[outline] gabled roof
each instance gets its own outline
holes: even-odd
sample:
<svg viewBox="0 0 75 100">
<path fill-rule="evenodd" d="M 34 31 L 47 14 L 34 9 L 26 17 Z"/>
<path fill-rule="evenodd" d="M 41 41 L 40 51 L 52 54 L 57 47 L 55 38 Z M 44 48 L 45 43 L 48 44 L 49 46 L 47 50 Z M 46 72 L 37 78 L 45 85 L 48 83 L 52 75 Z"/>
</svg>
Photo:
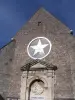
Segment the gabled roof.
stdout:
<svg viewBox="0 0 75 100">
<path fill-rule="evenodd" d="M 38 21 L 39 21 L 39 17 L 41 16 L 41 14 L 45 15 L 45 17 L 49 17 L 48 18 L 50 17 L 51 21 L 54 21 L 52 22 L 55 27 L 56 23 L 56 22 L 61 25 L 62 25 L 62 27 L 65 32 L 66 33 L 70 33 L 70 29 L 60 21 L 56 18 L 50 13 L 42 7 L 31 17 L 31 19 L 27 22 L 29 23 L 25 23 L 25 25 L 18 31 L 13 40 L 12 40 L 8 43 L 2 47 L 1 46 L 0 50 L 4 48 L 13 42 L 16 41 L 15 37 L 17 37 L 20 32 L 21 35 L 20 31 L 24 30 L 25 28 L 26 30 L 27 24 L 28 26 L 30 21 L 33 25 L 33 22 Z M 40 21 L 44 19 L 42 17 L 42 19 Z M 31 28 L 27 29 L 30 30 L 30 29 Z M 40 16 L 38 16 L 38 15 L 39 15 Z M 50 20 L 49 19 L 49 21 L 50 21 Z M 55 23 L 54 24 L 54 22 L 55 22 Z M 57 25 L 57 27 L 58 27 L 58 26 Z M 60 30 L 60 32 L 61 32 L 61 31 Z M 24 32 L 24 34 L 25 34 L 25 33 Z M 44 16 L 43 16 L 43 17 L 44 17 Z"/>
<path fill-rule="evenodd" d="M 26 71 L 33 70 L 31 71 L 36 70 L 55 70 L 53 71 L 57 70 L 57 66 L 54 65 L 46 62 L 42 60 L 32 60 L 28 62 L 26 62 L 26 64 L 22 67 L 21 68 L 22 71 Z M 31 67 L 37 64 L 39 63 L 41 63 L 39 64 L 46 66 L 43 68 L 33 68 Z"/>
<path fill-rule="evenodd" d="M 30 31 L 31 33 L 31 30 L 34 30 L 35 31 L 37 27 L 36 28 L 36 24 L 39 25 L 36 23 L 40 22 L 44 23 L 45 26 L 47 23 L 47 21 L 49 26 L 52 30 L 53 33 L 53 28 L 57 30 L 55 30 L 57 35 L 57 32 L 62 33 L 70 33 L 70 29 L 58 19 L 56 18 L 49 12 L 43 8 L 40 8 L 39 10 L 35 12 L 31 18 L 27 21 L 28 22 L 24 24 L 22 28 L 18 31 L 14 38 L 15 38 L 21 35 L 26 35 L 27 37 Z"/>
</svg>

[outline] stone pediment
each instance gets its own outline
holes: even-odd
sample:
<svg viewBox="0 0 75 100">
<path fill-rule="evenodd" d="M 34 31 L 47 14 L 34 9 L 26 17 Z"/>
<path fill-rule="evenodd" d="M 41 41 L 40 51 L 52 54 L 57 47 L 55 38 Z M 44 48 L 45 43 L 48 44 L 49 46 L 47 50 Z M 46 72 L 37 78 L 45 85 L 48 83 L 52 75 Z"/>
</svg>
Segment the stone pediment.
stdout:
<svg viewBox="0 0 75 100">
<path fill-rule="evenodd" d="M 57 70 L 57 66 L 54 65 L 42 60 L 32 60 L 28 62 L 23 66 L 21 68 L 22 71 L 26 71 L 33 70 L 31 71 L 36 70 Z"/>
<path fill-rule="evenodd" d="M 39 63 L 36 64 L 31 67 L 32 68 L 45 68 L 46 66 Z"/>
</svg>

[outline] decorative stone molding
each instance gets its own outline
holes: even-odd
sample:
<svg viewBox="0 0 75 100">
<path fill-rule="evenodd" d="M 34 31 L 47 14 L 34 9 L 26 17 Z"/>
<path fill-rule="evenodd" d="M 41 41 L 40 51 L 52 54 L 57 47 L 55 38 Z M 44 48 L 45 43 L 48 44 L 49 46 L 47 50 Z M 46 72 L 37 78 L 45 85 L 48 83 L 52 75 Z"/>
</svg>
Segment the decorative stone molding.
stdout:
<svg viewBox="0 0 75 100">
<path fill-rule="evenodd" d="M 53 100 L 54 98 L 54 83 L 55 85 L 54 78 L 54 71 L 57 70 L 57 67 L 52 64 L 50 64 L 44 61 L 40 60 L 32 60 L 28 62 L 22 67 L 21 68 L 22 73 L 21 80 L 21 88 L 20 99 L 23 100 L 30 100 L 30 88 L 31 84 L 35 81 L 37 82 L 39 80 L 43 82 L 44 84 L 44 94 L 40 95 L 43 97 L 43 95 L 46 99 Z M 38 99 L 38 96 L 33 94 L 32 92 L 31 95 L 33 97 L 37 97 Z M 39 68 L 39 64 L 41 64 L 40 66 Z"/>
<path fill-rule="evenodd" d="M 49 64 L 48 62 L 41 60 L 32 60 L 28 62 L 22 67 L 21 68 L 22 71 L 26 71 L 33 70 L 31 71 L 38 70 L 55 70 L 53 71 L 57 70 L 57 66 L 53 65 L 54 64 Z M 32 68 L 32 66 L 37 65 L 35 64 L 39 63 L 47 67 L 44 68 Z"/>
</svg>

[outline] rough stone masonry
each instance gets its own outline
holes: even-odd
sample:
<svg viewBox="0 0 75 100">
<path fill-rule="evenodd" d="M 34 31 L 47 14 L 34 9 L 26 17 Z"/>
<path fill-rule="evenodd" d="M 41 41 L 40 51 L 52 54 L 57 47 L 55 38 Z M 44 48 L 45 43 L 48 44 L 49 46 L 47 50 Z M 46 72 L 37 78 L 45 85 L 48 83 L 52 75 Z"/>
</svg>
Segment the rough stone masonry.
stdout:
<svg viewBox="0 0 75 100">
<path fill-rule="evenodd" d="M 57 70 L 55 73 L 56 79 L 55 77 L 56 82 L 54 86 L 54 99 L 59 100 L 73 100 L 75 97 L 75 37 L 71 34 L 70 33 L 70 29 L 57 19 L 44 9 L 42 8 L 40 9 L 39 9 L 27 23 L 17 32 L 16 36 L 14 36 L 13 40 L 5 46 L 0 49 L 0 95 L 4 98 L 10 97 L 11 99 L 14 98 L 18 98 L 19 100 L 20 96 L 21 80 L 22 71 L 20 70 L 22 66 L 24 66 L 27 61 L 30 60 L 30 59 L 27 53 L 27 46 L 28 44 L 33 38 L 43 36 L 47 38 L 51 41 L 52 45 L 52 48 L 50 54 L 45 58 L 45 62 L 46 61 L 53 64 L 54 65 L 56 65 L 58 69 Z"/>
</svg>

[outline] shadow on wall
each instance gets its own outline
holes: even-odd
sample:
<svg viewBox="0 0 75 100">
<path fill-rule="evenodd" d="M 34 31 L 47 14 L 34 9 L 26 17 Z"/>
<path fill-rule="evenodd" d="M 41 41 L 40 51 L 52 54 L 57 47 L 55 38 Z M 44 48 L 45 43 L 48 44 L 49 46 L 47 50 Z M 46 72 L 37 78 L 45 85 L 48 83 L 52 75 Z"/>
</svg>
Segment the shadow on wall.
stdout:
<svg viewBox="0 0 75 100">
<path fill-rule="evenodd" d="M 0 94 L 0 100 L 4 100 L 4 99 Z"/>
</svg>

